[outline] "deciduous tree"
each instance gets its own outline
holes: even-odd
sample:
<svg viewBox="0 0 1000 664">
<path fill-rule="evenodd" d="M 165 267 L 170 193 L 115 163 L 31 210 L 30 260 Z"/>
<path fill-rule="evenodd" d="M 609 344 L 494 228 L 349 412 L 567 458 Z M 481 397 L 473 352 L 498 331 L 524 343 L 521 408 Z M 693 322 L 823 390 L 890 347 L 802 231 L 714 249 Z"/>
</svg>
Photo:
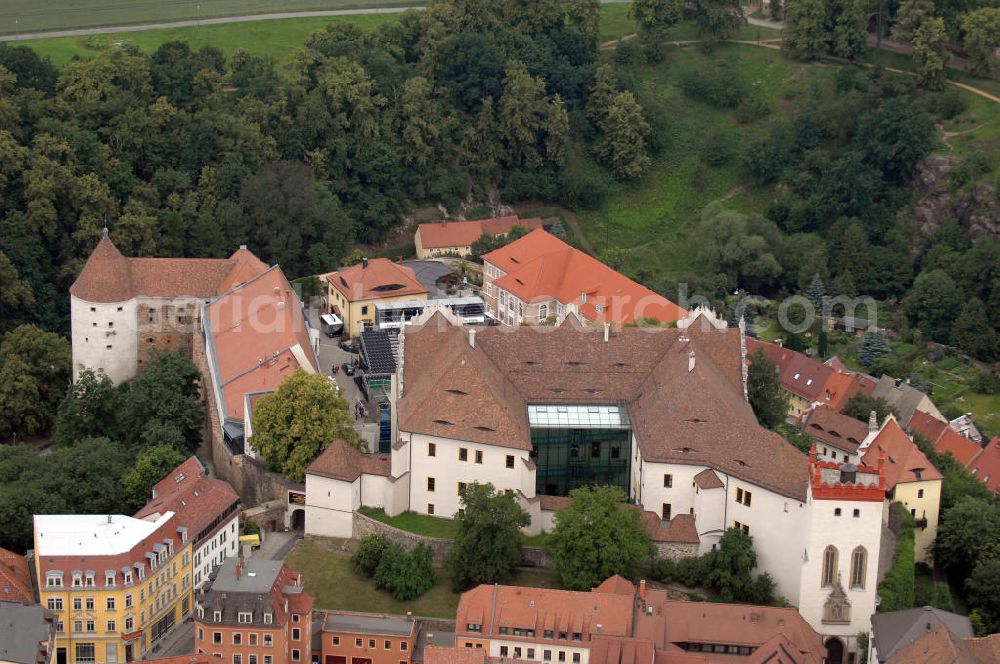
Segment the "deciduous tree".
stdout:
<svg viewBox="0 0 1000 664">
<path fill-rule="evenodd" d="M 848 416 L 867 423 L 869 422 L 871 412 L 875 411 L 878 424 L 881 425 L 889 414 L 896 415 L 895 411 L 883 398 L 869 396 L 862 393 L 858 393 L 849 399 L 842 408 L 841 413 Z"/>
<path fill-rule="evenodd" d="M 815 59 L 825 54 L 828 50 L 830 37 L 827 25 L 828 17 L 827 6 L 825 0 L 793 0 L 787 3 L 785 10 L 785 28 L 783 32 L 783 47 L 804 58 Z"/>
<path fill-rule="evenodd" d="M 521 538 L 520 529 L 529 525 L 530 518 L 517 501 L 513 493 L 508 491 L 497 491 L 492 484 L 473 483 L 467 486 L 461 497 L 463 511 L 456 517 L 459 523 L 459 531 L 449 552 L 448 563 L 452 570 L 454 590 L 460 591 L 479 584 L 508 583 L 521 560 Z"/>
<path fill-rule="evenodd" d="M 917 71 L 920 84 L 930 89 L 939 89 L 943 87 L 945 78 L 945 69 L 947 58 L 945 47 L 947 34 L 944 21 L 940 18 L 929 18 L 913 31 L 913 56 Z"/>
<path fill-rule="evenodd" d="M 70 377 L 70 347 L 66 339 L 54 333 L 42 330 L 32 325 L 21 325 L 5 334 L 0 340 L 0 435 L 10 437 L 15 433 L 23 437 L 48 433 L 52 425 L 58 405 L 64 393 Z"/>
<path fill-rule="evenodd" d="M 578 488 L 570 492 L 571 504 L 557 512 L 549 546 L 554 555 L 554 565 L 565 587 L 577 590 L 594 588 L 607 578 L 616 574 L 632 578 L 636 567 L 655 553 L 650 537 L 641 524 L 639 511 L 628 507 L 625 494 L 619 487 L 607 486 Z"/>
<path fill-rule="evenodd" d="M 341 438 L 356 446 L 362 445 L 353 428 L 353 420 L 348 411 L 348 403 L 341 397 L 337 396 L 330 380 L 322 374 L 308 374 L 298 369 L 294 374 L 285 378 L 274 393 L 261 398 L 253 412 L 253 437 L 249 442 L 267 462 L 270 469 L 281 473 L 293 481 L 302 482 L 306 468 L 334 438 Z"/>
<path fill-rule="evenodd" d="M 183 462 L 185 458 L 183 454 L 171 445 L 159 445 L 150 448 L 141 453 L 138 457 L 133 468 L 123 475 L 122 481 L 128 501 L 136 510 L 151 499 L 152 487 Z"/>
<path fill-rule="evenodd" d="M 981 76 L 986 75 L 997 66 L 997 49 L 1000 42 L 1000 7 L 983 7 L 969 12 L 962 18 L 963 44 L 972 64 L 972 71 Z"/>
<path fill-rule="evenodd" d="M 635 179 L 644 174 L 651 164 L 647 149 L 647 140 L 650 133 L 650 127 L 644 116 L 643 110 L 632 92 L 625 91 L 615 94 L 599 123 L 603 135 L 595 145 L 595 151 L 616 177 L 623 179 Z"/>
<path fill-rule="evenodd" d="M 787 397 L 782 389 L 778 369 L 774 362 L 761 350 L 757 350 L 749 358 L 751 364 L 748 370 L 747 387 L 749 402 L 760 424 L 773 429 L 783 422 L 787 414 Z"/>
</svg>

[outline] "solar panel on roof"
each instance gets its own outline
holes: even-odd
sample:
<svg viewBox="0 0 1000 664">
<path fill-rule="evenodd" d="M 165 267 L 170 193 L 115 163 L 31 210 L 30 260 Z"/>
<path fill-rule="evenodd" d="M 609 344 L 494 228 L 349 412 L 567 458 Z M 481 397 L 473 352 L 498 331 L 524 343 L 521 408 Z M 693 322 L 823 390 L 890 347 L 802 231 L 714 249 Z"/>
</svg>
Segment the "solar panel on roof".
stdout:
<svg viewBox="0 0 1000 664">
<path fill-rule="evenodd" d="M 389 330 L 382 330 L 371 329 L 361 331 L 361 350 L 368 374 L 390 374 L 396 371 L 396 363 Z"/>
</svg>

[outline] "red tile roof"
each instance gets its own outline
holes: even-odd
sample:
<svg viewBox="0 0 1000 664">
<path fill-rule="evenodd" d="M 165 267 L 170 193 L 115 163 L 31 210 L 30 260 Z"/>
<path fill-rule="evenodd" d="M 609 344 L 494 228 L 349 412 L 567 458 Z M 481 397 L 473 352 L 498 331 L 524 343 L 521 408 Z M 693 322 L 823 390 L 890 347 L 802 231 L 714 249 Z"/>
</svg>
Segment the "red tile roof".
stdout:
<svg viewBox="0 0 1000 664">
<path fill-rule="evenodd" d="M 207 654 L 191 654 L 169 657 L 146 659 L 142 661 L 152 664 L 225 664 L 224 660 L 220 657 Z"/>
<path fill-rule="evenodd" d="M 981 447 L 972 441 L 962 436 L 952 429 L 948 423 L 917 409 L 911 418 L 908 426 L 911 432 L 921 434 L 929 440 L 939 454 L 949 453 L 960 463 L 964 466 L 968 466 L 973 459 L 982 451 Z"/>
<path fill-rule="evenodd" d="M 244 246 L 227 259 L 137 258 L 125 258 L 106 234 L 98 243 L 70 290 L 73 296 L 89 302 L 121 302 L 136 297 L 189 297 L 208 298 L 223 293 L 265 271 L 268 267 Z"/>
<path fill-rule="evenodd" d="M 338 438 L 332 441 L 329 445 L 306 469 L 306 475 L 315 475 L 352 482 L 363 474 L 383 476 L 389 476 L 391 463 L 388 454 L 371 455 L 362 452 L 350 445 L 342 439 Z"/>
<path fill-rule="evenodd" d="M 684 316 L 685 312 L 675 304 L 647 288 L 635 282 L 581 251 L 574 248 L 543 230 L 539 229 L 508 245 L 483 256 L 483 260 L 501 269 L 506 274 L 495 281 L 496 285 L 528 303 L 555 299 L 565 304 L 576 303 L 582 317 L 594 321 L 622 324 L 634 323 L 638 318 L 654 319 L 662 323 L 671 323 Z M 602 313 L 597 311 L 596 306 L 602 306 Z"/>
<path fill-rule="evenodd" d="M 300 368 L 313 372 L 319 370 L 318 362 L 313 352 L 306 321 L 300 301 L 280 269 L 275 266 L 247 283 L 241 285 L 214 301 L 207 308 L 206 323 L 210 332 L 209 359 L 214 368 L 217 394 L 221 392 L 226 418 L 242 422 L 245 416 L 245 395 L 274 390 L 289 375 Z"/>
<path fill-rule="evenodd" d="M 941 480 L 943 476 L 904 431 L 894 417 L 890 416 L 869 446 L 862 458 L 864 464 L 877 468 L 879 455 L 885 454 L 886 488 L 890 490 L 899 483 L 922 481 Z"/>
<path fill-rule="evenodd" d="M 655 654 L 653 643 L 647 639 L 642 639 L 606 636 L 595 636 L 590 644 L 589 659 L 590 664 L 652 664 Z"/>
<path fill-rule="evenodd" d="M 538 643 L 546 629 L 554 632 L 554 638 L 544 640 L 556 644 L 573 645 L 572 633 L 582 634 L 582 643 L 589 642 L 589 635 L 598 633 L 614 636 L 628 636 L 631 630 L 633 597 L 614 593 L 569 591 L 543 588 L 496 585 L 481 585 L 462 594 L 457 611 L 456 624 L 456 636 L 490 639 L 499 637 L 501 628 L 535 629 L 536 636 L 530 640 Z M 466 629 L 469 624 L 482 625 L 482 632 L 471 632 Z M 516 641 L 519 637 L 505 634 L 502 638 Z M 560 631 L 568 634 L 566 639 L 558 639 Z"/>
<path fill-rule="evenodd" d="M 820 406 L 811 410 L 807 415 L 803 425 L 803 432 L 809 435 L 819 442 L 853 454 L 869 434 L 868 425 L 856 419 L 836 412 L 833 408 L 826 406 Z"/>
<path fill-rule="evenodd" d="M 137 518 L 156 520 L 163 513 L 174 511 L 180 524 L 188 529 L 188 536 L 196 546 L 203 539 L 212 535 L 226 524 L 220 523 L 211 531 L 205 531 L 220 515 L 239 502 L 239 496 L 228 482 L 208 477 L 206 470 L 198 459 L 192 456 L 172 471 L 153 487 L 153 499 L 133 516 Z"/>
<path fill-rule="evenodd" d="M 989 488 L 995 492 L 1000 493 L 1000 437 L 995 437 L 977 456 L 968 466 L 969 472 L 986 483 Z"/>
<path fill-rule="evenodd" d="M 327 275 L 328 282 L 342 294 L 350 302 L 408 295 L 419 295 L 427 293 L 427 289 L 416 279 L 414 271 L 410 268 L 393 262 L 384 258 L 374 258 L 363 262 Z"/>
<path fill-rule="evenodd" d="M 778 366 L 782 385 L 786 390 L 811 402 L 825 402 L 824 388 L 828 380 L 835 372 L 832 368 L 801 353 L 778 345 L 747 338 L 747 353 L 751 355 L 761 349 Z"/>
<path fill-rule="evenodd" d="M 538 218 L 521 219 L 516 215 L 495 218 L 478 220 L 449 222 L 444 221 L 432 223 L 420 224 L 418 228 L 422 247 L 426 249 L 437 249 L 454 248 L 470 246 L 484 234 L 493 235 L 507 234 L 516 225 L 530 230 L 542 228 L 543 222 Z"/>
<path fill-rule="evenodd" d="M 424 649 L 423 664 L 484 664 L 487 658 L 485 648 L 467 648 L 427 645 Z"/>
<path fill-rule="evenodd" d="M 633 637 L 651 640 L 658 653 L 678 649 L 678 644 L 695 643 L 745 646 L 756 648 L 771 643 L 775 636 L 781 635 L 790 642 L 799 658 L 793 661 L 811 664 L 821 664 L 826 654 L 821 637 L 794 608 L 786 608 L 705 602 L 695 602 L 670 600 L 665 590 L 647 587 L 647 606 L 656 607 L 652 613 L 637 612 Z M 713 664 L 745 659 L 729 655 L 706 656 L 705 662 Z"/>
<path fill-rule="evenodd" d="M 592 590 L 592 592 L 625 595 L 630 597 L 634 596 L 636 589 L 635 585 L 627 579 L 617 574 L 608 578 L 598 586 Z"/>
<path fill-rule="evenodd" d="M 941 626 L 893 654 L 886 664 L 995 664 L 1000 661 L 1000 633 L 981 638 L 961 638 L 956 636 L 945 627 Z"/>
<path fill-rule="evenodd" d="M 710 469 L 705 469 L 694 476 L 693 480 L 699 488 L 704 490 L 725 487 L 722 481 L 714 471 Z"/>
<path fill-rule="evenodd" d="M 0 601 L 14 602 L 28 604 L 35 603 L 34 591 L 29 568 L 26 558 L 6 549 L 0 548 Z"/>
</svg>

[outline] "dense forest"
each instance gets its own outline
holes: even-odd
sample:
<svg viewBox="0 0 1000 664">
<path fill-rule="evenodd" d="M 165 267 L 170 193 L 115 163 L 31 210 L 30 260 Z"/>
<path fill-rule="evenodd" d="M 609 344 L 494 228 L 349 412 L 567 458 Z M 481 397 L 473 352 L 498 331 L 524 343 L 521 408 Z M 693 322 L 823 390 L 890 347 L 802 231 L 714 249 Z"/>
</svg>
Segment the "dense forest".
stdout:
<svg viewBox="0 0 1000 664">
<path fill-rule="evenodd" d="M 105 226 L 125 255 L 225 256 L 242 243 L 293 278 L 335 268 L 357 244 L 384 242 L 412 206 L 538 199 L 577 209 L 594 208 L 615 190 L 643 181 L 652 159 L 676 148 L 669 110 L 641 92 L 636 79 L 673 57 L 660 40 L 681 19 L 694 21 L 703 36 L 703 64 L 677 81 L 688 103 L 726 109 L 766 130 L 734 155 L 727 134 L 712 135 L 702 157 L 707 164 L 737 160 L 749 186 L 767 193 L 768 208 L 752 214 L 713 203 L 701 212 L 696 270 L 682 279 L 649 280 L 642 265 L 607 246 L 600 258 L 673 297 L 680 280 L 717 302 L 737 287 L 771 296 L 800 291 L 818 274 L 835 294 L 868 294 L 898 303 L 906 333 L 956 345 L 986 361 L 1000 354 L 1000 241 L 983 237 L 973 243 L 959 223 L 945 223 L 926 239 L 903 228 L 896 212 L 912 198 L 911 184 L 919 164 L 936 146 L 935 124 L 964 112 L 963 94 L 874 69 L 840 67 L 832 94 L 805 85 L 782 109 L 769 107 L 719 44 L 743 23 L 739 5 L 725 0 L 639 0 L 631 9 L 640 38 L 603 53 L 597 46 L 601 8 L 597 0 L 500 1 L 434 0 L 425 11 L 411 12 L 368 33 L 349 23 L 333 23 L 313 33 L 285 65 L 238 50 L 228 58 L 212 46 L 193 51 L 182 41 L 168 42 L 149 55 L 126 43 L 56 68 L 27 48 L 0 44 L 0 335 L 0 436 L 48 436 L 68 377 L 68 352 L 46 361 L 42 332 L 66 335 L 69 287 Z M 786 48 L 801 58 L 837 51 L 838 31 L 853 14 L 826 2 L 814 51 L 803 51 L 786 35 Z M 963 39 L 965 9 L 947 14 L 948 30 Z M 981 173 L 969 163 L 954 187 L 970 186 Z M 889 10 L 887 26 L 911 9 L 912 1 Z M 982 162 L 995 168 L 996 154 L 985 154 Z"/>
</svg>

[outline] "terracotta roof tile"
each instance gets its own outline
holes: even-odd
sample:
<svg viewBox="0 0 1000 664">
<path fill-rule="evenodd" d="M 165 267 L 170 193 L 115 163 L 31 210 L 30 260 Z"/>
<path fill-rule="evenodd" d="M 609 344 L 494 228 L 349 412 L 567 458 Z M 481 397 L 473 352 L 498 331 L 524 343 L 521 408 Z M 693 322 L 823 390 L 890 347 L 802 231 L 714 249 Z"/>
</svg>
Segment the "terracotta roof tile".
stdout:
<svg viewBox="0 0 1000 664">
<path fill-rule="evenodd" d="M 658 608 L 653 614 L 637 613 L 633 636 L 652 640 L 657 651 L 669 651 L 678 644 L 697 643 L 743 645 L 755 648 L 771 643 L 775 636 L 782 636 L 792 645 L 799 658 L 795 661 L 810 664 L 821 664 L 826 654 L 821 637 L 794 608 L 785 608 L 704 602 L 677 601 L 668 599 L 665 591 L 655 588 L 647 588 L 647 604 Z M 713 663 L 732 660 L 732 655 L 714 658 L 710 656 L 704 661 Z"/>
<path fill-rule="evenodd" d="M 427 645 L 424 650 L 424 655 L 423 664 L 483 664 L 486 660 L 486 649 L 482 648 L 463 648 Z"/>
<path fill-rule="evenodd" d="M 695 516 L 688 514 L 679 514 L 674 516 L 666 525 L 658 514 L 648 511 L 642 511 L 641 521 L 654 542 L 693 543 L 699 543 L 700 541 L 695 523 Z"/>
<path fill-rule="evenodd" d="M 177 656 L 147 659 L 142 661 L 152 664 L 225 664 L 224 660 L 220 657 L 207 654 L 191 654 Z"/>
<path fill-rule="evenodd" d="M 169 511 L 174 511 L 179 524 L 187 528 L 190 537 L 195 544 L 218 531 L 225 524 L 219 523 L 212 531 L 205 531 L 217 518 L 233 505 L 239 503 L 239 496 L 228 482 L 208 477 L 205 469 L 197 458 L 193 455 L 154 486 L 154 498 L 135 514 L 135 518 L 154 519 Z"/>
<path fill-rule="evenodd" d="M 917 409 L 911 418 L 908 427 L 911 432 L 921 434 L 929 440 L 939 454 L 949 453 L 960 463 L 964 466 L 968 466 L 979 453 L 984 449 L 972 441 L 960 435 L 950 427 L 949 423 Z"/>
<path fill-rule="evenodd" d="M 508 233 L 514 226 L 518 226 L 530 229 L 542 228 L 543 222 L 538 218 L 521 219 L 516 215 L 480 220 L 426 223 L 418 226 L 421 244 L 426 249 L 439 249 L 463 247 L 470 246 L 484 234 L 495 235 Z"/>
<path fill-rule="evenodd" d="M 98 243 L 70 290 L 72 295 L 88 302 L 121 302 L 136 297 L 192 297 L 207 298 L 220 294 L 266 270 L 267 266 L 243 246 L 227 259 L 139 258 L 125 258 L 106 235 Z"/>
<path fill-rule="evenodd" d="M 996 437 L 986 446 L 968 466 L 969 472 L 986 483 L 989 488 L 995 492 L 1000 493 L 1000 437 Z"/>
<path fill-rule="evenodd" d="M 615 636 L 627 636 L 631 630 L 633 597 L 614 593 L 569 591 L 543 588 L 497 585 L 481 585 L 462 594 L 456 615 L 456 635 L 480 638 L 497 638 L 501 627 L 534 629 L 539 636 L 546 630 L 555 631 L 555 638 L 548 640 L 555 644 L 573 645 L 572 632 L 580 633 L 585 644 L 589 639 L 589 635 L 598 633 L 597 625 L 601 625 L 600 634 Z M 482 632 L 467 632 L 467 624 L 482 624 Z M 559 631 L 568 633 L 566 639 L 558 639 Z M 518 638 L 505 635 L 505 639 Z"/>
<path fill-rule="evenodd" d="M 723 488 L 724 486 L 723 482 L 713 470 L 707 468 L 695 475 L 693 479 L 699 488 L 703 490 L 718 488 Z"/>
<path fill-rule="evenodd" d="M 226 418 L 243 422 L 247 395 L 275 390 L 284 378 L 300 368 L 313 372 L 320 368 L 312 349 L 308 325 L 299 300 L 280 268 L 275 266 L 252 280 L 233 289 L 206 307 L 206 322 L 209 331 L 208 356 L 213 365 L 217 393 L 221 392 Z"/>
<path fill-rule="evenodd" d="M 345 481 L 352 482 L 363 474 L 386 476 L 390 476 L 390 460 L 388 454 L 372 455 L 361 452 L 342 439 L 338 438 L 331 442 L 327 448 L 306 468 L 306 475 L 316 475 Z"/>
<path fill-rule="evenodd" d="M 939 480 L 943 477 L 905 432 L 894 417 L 890 416 L 863 455 L 862 460 L 866 465 L 877 467 L 880 454 L 885 454 L 886 487 L 890 490 L 899 483 Z"/>
<path fill-rule="evenodd" d="M 800 500 L 805 498 L 808 478 L 807 458 L 778 435 L 759 426 L 743 395 L 739 331 L 700 331 L 698 323 L 685 330 L 661 328 L 626 328 L 612 333 L 606 343 L 601 330 L 565 324 L 554 328 L 479 329 L 471 348 L 467 332 L 434 315 L 422 326 L 408 327 L 404 335 L 403 393 L 399 403 L 400 430 L 527 450 L 531 448 L 526 404 L 625 404 L 644 460 L 707 466 Z M 695 352 L 695 368 L 689 372 L 690 353 Z"/>
<path fill-rule="evenodd" d="M 590 645 L 589 660 L 590 664 L 652 664 L 655 653 L 652 641 L 645 639 L 641 639 L 606 636 L 595 636 Z"/>
<path fill-rule="evenodd" d="M 839 413 L 827 406 L 819 406 L 809 412 L 803 424 L 803 432 L 807 434 L 819 442 L 853 454 L 856 452 L 869 433 L 867 425 L 859 420 Z"/>
<path fill-rule="evenodd" d="M 1000 660 L 1000 633 L 982 638 L 960 638 L 943 626 L 937 628 L 896 652 L 887 660 L 885 664 L 994 664 Z"/>
<path fill-rule="evenodd" d="M 636 591 L 635 585 L 627 579 L 617 574 L 608 578 L 598 586 L 592 590 L 592 592 L 601 593 L 607 593 L 625 595 L 629 597 L 633 597 Z"/>
<path fill-rule="evenodd" d="M 507 274 L 495 281 L 496 286 L 512 293 L 525 302 L 531 302 L 555 299 L 565 304 L 576 303 L 581 315 L 588 320 L 624 324 L 635 322 L 639 317 L 653 319 L 663 323 L 674 322 L 685 314 L 680 307 L 647 288 L 635 282 L 581 251 L 574 248 L 543 230 L 539 229 L 510 244 L 483 256 L 483 260 L 497 266 Z"/>
<path fill-rule="evenodd" d="M 14 602 L 28 604 L 35 602 L 33 585 L 31 579 L 29 566 L 26 558 L 6 549 L 0 548 L 0 601 Z"/>
<path fill-rule="evenodd" d="M 540 509 L 547 511 L 557 511 L 564 508 L 569 505 L 572 501 L 569 497 L 539 494 L 538 497 L 540 501 Z"/>
<path fill-rule="evenodd" d="M 367 266 L 363 262 L 330 274 L 326 278 L 348 301 L 358 301 L 389 297 L 426 294 L 427 290 L 416 278 L 412 269 L 383 258 L 367 259 Z"/>
</svg>

